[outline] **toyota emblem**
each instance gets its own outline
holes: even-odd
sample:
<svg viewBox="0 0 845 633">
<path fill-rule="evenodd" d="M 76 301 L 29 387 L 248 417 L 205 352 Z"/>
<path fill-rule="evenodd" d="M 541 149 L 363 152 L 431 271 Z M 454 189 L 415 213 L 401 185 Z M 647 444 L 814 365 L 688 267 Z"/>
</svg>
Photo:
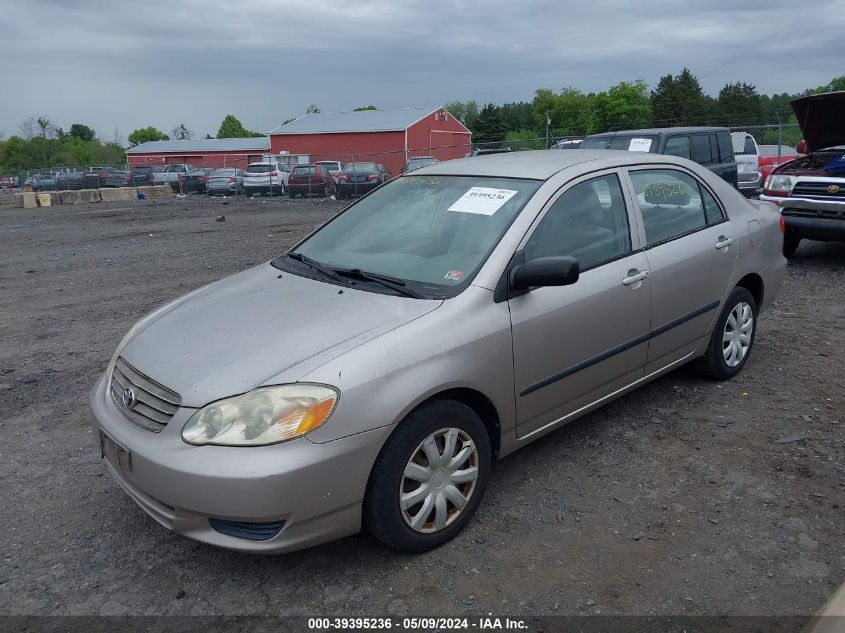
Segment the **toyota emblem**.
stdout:
<svg viewBox="0 0 845 633">
<path fill-rule="evenodd" d="M 835 184 L 832 184 L 827 187 L 827 191 L 832 194 L 835 194 L 839 192 L 840 188 L 841 187 Z"/>
<path fill-rule="evenodd" d="M 136 403 L 136 397 L 134 392 L 132 388 L 126 388 L 123 393 L 122 398 L 123 403 L 127 408 L 131 409 Z"/>
</svg>

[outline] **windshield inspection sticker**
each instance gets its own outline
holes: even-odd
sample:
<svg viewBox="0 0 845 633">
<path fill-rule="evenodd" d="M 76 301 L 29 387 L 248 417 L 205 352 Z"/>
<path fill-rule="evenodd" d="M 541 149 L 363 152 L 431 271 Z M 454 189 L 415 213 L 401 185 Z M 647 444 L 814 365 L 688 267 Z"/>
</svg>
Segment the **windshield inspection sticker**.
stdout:
<svg viewBox="0 0 845 633">
<path fill-rule="evenodd" d="M 454 281 L 458 281 L 462 279 L 464 275 L 464 271 L 454 270 L 448 270 L 444 277 L 445 280 Z"/>
<path fill-rule="evenodd" d="M 646 138 L 632 138 L 629 144 L 628 151 L 632 151 L 649 152 L 652 143 L 652 139 Z"/>
<path fill-rule="evenodd" d="M 480 187 L 472 187 L 450 206 L 448 210 L 454 212 L 459 212 L 486 215 L 493 215 L 509 200 L 519 192 L 514 190 Z"/>
</svg>

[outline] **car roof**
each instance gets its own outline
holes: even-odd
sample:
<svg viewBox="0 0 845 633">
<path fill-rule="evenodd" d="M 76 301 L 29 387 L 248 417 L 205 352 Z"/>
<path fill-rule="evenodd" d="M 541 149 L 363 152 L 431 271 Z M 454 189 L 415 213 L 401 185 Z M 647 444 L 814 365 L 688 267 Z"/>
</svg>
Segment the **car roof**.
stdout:
<svg viewBox="0 0 845 633">
<path fill-rule="evenodd" d="M 643 152 L 630 152 L 626 150 L 578 150 L 563 152 L 556 150 L 521 151 L 472 157 L 439 162 L 413 171 L 414 176 L 427 175 L 446 175 L 517 178 L 541 180 L 547 180 L 559 172 L 566 170 L 584 173 L 601 169 L 644 164 L 675 164 L 681 166 L 697 168 L 697 164 L 685 159 L 681 159 L 673 156 Z"/>
<path fill-rule="evenodd" d="M 608 132 L 590 135 L 585 138 L 608 137 L 616 136 L 645 135 L 682 134 L 712 132 L 725 132 L 730 130 L 725 127 L 699 126 L 687 126 L 683 127 L 655 128 L 631 130 L 622 130 L 614 132 Z"/>
</svg>

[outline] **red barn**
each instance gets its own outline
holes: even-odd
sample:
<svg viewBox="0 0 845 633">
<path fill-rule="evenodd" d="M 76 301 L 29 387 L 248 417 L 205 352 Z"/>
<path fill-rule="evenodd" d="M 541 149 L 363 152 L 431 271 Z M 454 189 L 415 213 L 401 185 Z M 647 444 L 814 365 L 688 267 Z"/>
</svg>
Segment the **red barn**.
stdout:
<svg viewBox="0 0 845 633">
<path fill-rule="evenodd" d="M 260 162 L 263 155 L 268 153 L 270 145 L 267 137 L 244 138 L 152 141 L 140 144 L 127 150 L 127 161 L 129 165 L 148 164 L 161 165 L 175 163 L 188 163 L 196 167 L 212 167 L 219 168 L 228 167 L 245 168 L 250 162 Z"/>
<path fill-rule="evenodd" d="M 458 120 L 442 107 L 429 107 L 308 114 L 270 131 L 270 153 L 309 154 L 312 161 L 335 160 L 343 162 L 374 162 L 382 164 L 395 177 L 410 157 L 431 155 L 440 160 L 466 157 L 471 151 L 471 132 Z"/>
</svg>

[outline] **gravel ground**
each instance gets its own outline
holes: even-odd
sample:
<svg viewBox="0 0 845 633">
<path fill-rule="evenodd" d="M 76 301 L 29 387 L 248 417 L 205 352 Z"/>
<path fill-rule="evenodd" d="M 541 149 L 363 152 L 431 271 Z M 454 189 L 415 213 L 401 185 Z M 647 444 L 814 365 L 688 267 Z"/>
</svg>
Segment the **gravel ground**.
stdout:
<svg viewBox="0 0 845 633">
<path fill-rule="evenodd" d="M 167 532 L 135 506 L 103 469 L 88 420 L 87 395 L 123 334 L 141 315 L 193 288 L 269 259 L 342 208 L 332 200 L 211 200 L 196 198 L 55 207 L 24 211 L 0 199 L 0 428 L 0 614 L 278 614 L 451 615 L 488 613 L 549 614 L 811 614 L 845 578 L 845 371 L 844 244 L 804 243 L 792 265 L 778 304 L 760 320 L 754 354 L 738 379 L 720 384 L 701 380 L 687 368 L 675 372 L 559 430 L 498 463 L 476 520 L 452 543 L 424 555 L 406 556 L 387 551 L 364 534 L 286 556 L 260 557 L 219 550 Z"/>
</svg>

